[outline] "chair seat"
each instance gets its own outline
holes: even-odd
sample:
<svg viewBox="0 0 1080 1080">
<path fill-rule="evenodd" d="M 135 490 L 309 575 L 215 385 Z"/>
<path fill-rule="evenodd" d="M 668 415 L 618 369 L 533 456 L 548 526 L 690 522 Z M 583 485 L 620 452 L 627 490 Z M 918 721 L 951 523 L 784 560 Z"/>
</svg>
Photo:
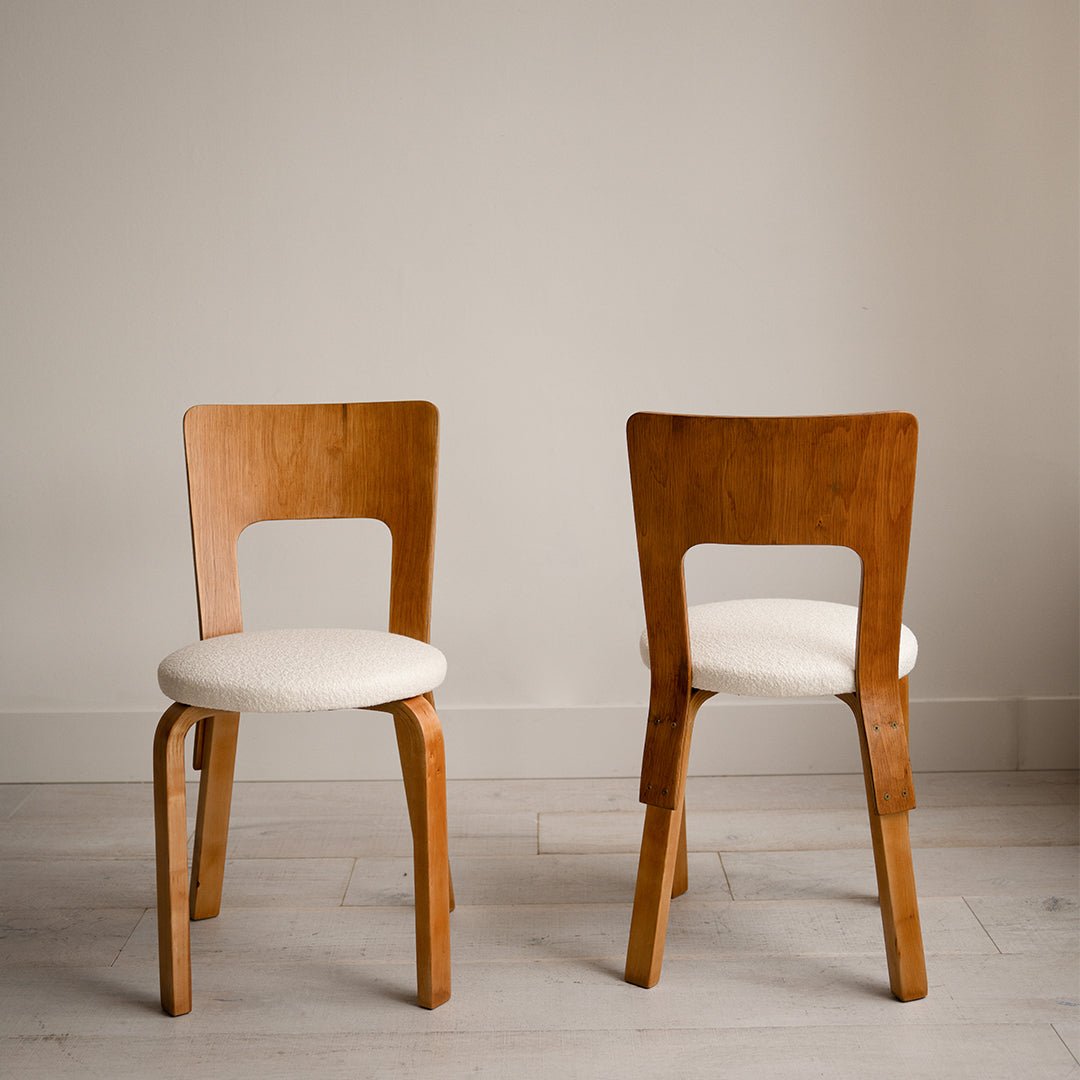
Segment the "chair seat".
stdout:
<svg viewBox="0 0 1080 1080">
<path fill-rule="evenodd" d="M 197 642 L 171 653 L 158 668 L 159 688 L 175 702 L 233 712 L 302 712 L 367 707 L 418 696 L 437 688 L 446 676 L 446 660 L 442 653 L 431 645 L 406 636 L 371 630 L 349 629 L 284 629 L 235 633 Z"/>
<path fill-rule="evenodd" d="M 855 661 L 858 608 L 849 605 L 798 599 L 745 599 L 690 606 L 688 612 L 694 688 L 732 694 L 774 697 L 836 695 L 855 691 Z M 914 634 L 904 625 L 901 630 L 898 677 L 903 678 L 915 667 L 918 644 Z M 648 636 L 643 633 L 640 646 L 643 661 L 649 666 Z"/>
</svg>

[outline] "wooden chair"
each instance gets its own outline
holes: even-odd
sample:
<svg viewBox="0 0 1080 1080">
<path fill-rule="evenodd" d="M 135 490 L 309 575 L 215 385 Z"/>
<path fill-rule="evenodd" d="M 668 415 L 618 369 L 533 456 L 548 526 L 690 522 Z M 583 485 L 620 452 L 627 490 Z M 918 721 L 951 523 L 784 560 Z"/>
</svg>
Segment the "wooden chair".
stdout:
<svg viewBox="0 0 1080 1080">
<path fill-rule="evenodd" d="M 927 982 L 908 831 L 908 813 L 915 805 L 908 750 L 908 671 L 914 666 L 916 642 L 901 621 L 914 486 L 917 432 L 916 418 L 902 413 L 790 418 L 728 418 L 640 413 L 631 417 L 626 430 L 646 621 L 643 653 L 651 669 L 651 694 L 640 789 L 646 812 L 625 973 L 626 981 L 649 988 L 659 980 L 671 897 L 687 891 L 685 782 L 693 722 L 701 703 L 720 691 L 781 696 L 834 693 L 853 710 L 859 733 L 890 981 L 893 994 L 903 1002 L 926 996 Z M 685 551 L 698 544 L 824 544 L 851 547 L 862 559 L 859 608 L 806 601 L 738 601 L 687 608 L 683 569 Z"/>
<path fill-rule="evenodd" d="M 161 1001 L 165 1012 L 177 1016 L 192 1010 L 189 921 L 215 917 L 220 908 L 239 713 L 368 708 L 393 714 L 414 844 L 418 1004 L 433 1009 L 450 997 L 449 913 L 453 905 L 448 863 L 443 739 L 431 692 L 445 677 L 445 658 L 429 644 L 436 491 L 438 413 L 425 401 L 363 404 L 197 406 L 186 412 L 184 430 L 201 641 L 170 655 L 159 668 L 159 685 L 175 701 L 158 724 L 153 747 Z M 242 631 L 236 540 L 245 527 L 261 520 L 373 517 L 386 523 L 392 534 L 389 632 L 353 630 Z M 194 763 L 201 772 L 190 888 L 188 884 L 184 754 L 184 738 L 196 724 Z"/>
</svg>

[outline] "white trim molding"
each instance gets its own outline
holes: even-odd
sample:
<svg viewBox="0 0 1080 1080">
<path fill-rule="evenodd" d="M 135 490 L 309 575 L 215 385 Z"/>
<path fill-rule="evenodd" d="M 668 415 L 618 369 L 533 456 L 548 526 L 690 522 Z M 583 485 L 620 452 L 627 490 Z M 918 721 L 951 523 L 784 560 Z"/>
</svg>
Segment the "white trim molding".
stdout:
<svg viewBox="0 0 1080 1080">
<path fill-rule="evenodd" d="M 446 735 L 448 776 L 456 778 L 627 777 L 638 773 L 644 732 L 645 706 L 450 708 L 440 709 Z M 1021 699 L 914 700 L 911 705 L 912 757 L 915 771 L 966 771 L 1076 768 L 1080 754 L 1080 699 L 1072 697 L 1033 697 Z M 696 722 L 690 770 L 693 775 L 745 775 L 839 773 L 860 771 L 858 743 L 847 708 L 832 699 L 794 700 L 727 699 L 705 705 Z M 0 782 L 71 782 L 148 781 L 151 776 L 151 745 L 158 714 L 149 712 L 31 713 L 0 713 Z M 384 713 L 354 712 L 243 716 L 236 779 L 251 780 L 392 779 L 400 776 L 393 726 Z"/>
</svg>

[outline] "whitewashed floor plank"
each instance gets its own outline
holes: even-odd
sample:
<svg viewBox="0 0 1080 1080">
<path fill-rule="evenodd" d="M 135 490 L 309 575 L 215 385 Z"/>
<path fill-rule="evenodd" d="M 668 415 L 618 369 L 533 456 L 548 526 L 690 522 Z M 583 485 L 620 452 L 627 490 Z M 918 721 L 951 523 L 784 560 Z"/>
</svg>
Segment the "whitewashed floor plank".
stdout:
<svg viewBox="0 0 1080 1080">
<path fill-rule="evenodd" d="M 969 906 L 1001 952 L 1032 954 L 1041 952 L 1080 953 L 1080 903 L 1075 895 L 1041 895 L 1030 897 L 965 897 Z"/>
<path fill-rule="evenodd" d="M 666 956 L 883 955 L 881 920 L 876 905 L 848 899 L 823 902 L 679 902 L 673 905 Z M 410 908 L 368 908 L 354 907 L 300 911 L 234 909 L 192 928 L 192 956 L 196 963 L 212 960 L 270 963 L 319 959 L 335 963 L 401 963 L 414 949 L 414 922 Z M 491 906 L 459 906 L 451 919 L 454 964 L 503 961 L 561 960 L 609 957 L 625 949 L 632 905 L 618 904 Z M 926 947 L 929 954 L 994 953 L 996 948 L 962 898 L 927 900 L 922 911 Z M 156 922 L 153 913 L 147 913 L 124 948 L 117 963 L 143 963 L 156 958 Z"/>
<path fill-rule="evenodd" d="M 0 910 L 0 964 L 62 964 L 79 966 L 112 965 L 144 914 L 144 909 L 77 910 L 39 909 Z"/>
<path fill-rule="evenodd" d="M 972 895 L 1030 895 L 1034 892 L 1071 895 L 1077 892 L 1078 851 L 1077 847 L 923 848 L 914 850 L 915 877 L 920 897 Z M 735 900 L 847 897 L 877 897 L 872 854 L 867 851 L 841 850 L 837 851 L 724 853 L 723 862 Z"/>
<path fill-rule="evenodd" d="M 351 858 L 363 855 L 410 855 L 412 839 L 404 805 L 400 814 L 381 811 L 354 816 L 267 818 L 234 816 L 230 824 L 229 855 L 243 858 Z M 152 858 L 154 854 L 153 815 L 131 818 L 66 821 L 8 821 L 0 834 L 0 859 L 23 858 Z M 536 814 L 519 812 L 508 814 L 459 814 L 448 820 L 451 855 L 516 855 L 537 853 Z M 189 851 L 194 827 L 194 800 L 189 800 Z"/>
<path fill-rule="evenodd" d="M 183 1031 L 155 1037 L 33 1036 L 7 1039 L 0 1052 L 12 1075 L 28 1080 L 186 1080 L 194 1076 L 215 1076 L 238 1080 L 291 1080 L 306 1075 L 328 1080 L 355 1080 L 359 1077 L 519 1080 L 620 1080 L 676 1076 L 689 1080 L 715 1080 L 721 1062 L 723 1075 L 748 1080 L 797 1080 L 827 1076 L 832 1080 L 860 1080 L 881 1075 L 881 1061 L 889 1061 L 889 1075 L 920 1080 L 1075 1080 L 1077 1068 L 1050 1025 L 975 1024 L 960 1028 L 919 1025 L 868 1027 L 832 1027 L 604 1031 L 439 1032 L 430 1034 L 216 1035 L 204 1038 Z"/>
<path fill-rule="evenodd" d="M 622 982 L 623 955 L 600 960 L 459 964 L 454 971 L 454 997 L 443 1007 L 428 1013 L 415 1007 L 415 963 L 361 965 L 310 960 L 283 964 L 210 961 L 195 965 L 193 1013 L 179 1021 L 163 1021 L 159 1010 L 157 966 L 149 962 L 92 968 L 4 965 L 0 972 L 0 1035 L 53 1032 L 71 1035 L 134 1035 L 163 1032 L 170 1022 L 178 1033 L 281 1034 L 285 1033 L 570 1030 L 610 1030 L 813 1026 L 1072 1022 L 1078 1007 L 1076 960 L 1048 955 L 936 956 L 928 966 L 930 995 L 922 1001 L 900 1004 L 889 995 L 884 957 L 671 957 L 659 985 L 648 992 Z"/>
<path fill-rule="evenodd" d="M 411 839 L 400 781 L 236 785 L 223 916 L 193 925 L 195 1013 L 175 1020 L 162 1016 L 157 1000 L 154 900 L 152 796 L 148 784 L 0 785 L 0 1017 L 0 1078 L 189 1076 L 210 1072 L 232 1078 L 367 1075 L 648 1077 L 733 1075 L 750 1078 L 878 1076 L 882 1055 L 905 1078 L 1080 1077 L 1077 943 L 1078 849 L 1061 845 L 1076 835 L 1076 772 L 923 774 L 915 779 L 921 809 L 911 816 L 930 981 L 929 999 L 901 1006 L 889 997 L 860 777 L 691 777 L 691 893 L 673 902 L 664 979 L 648 993 L 620 981 L 642 818 L 634 780 L 450 781 L 448 799 L 458 912 L 453 916 L 454 998 L 432 1014 L 414 1007 Z M 545 837 L 586 844 L 573 852 L 537 855 L 538 812 Z"/>
<path fill-rule="evenodd" d="M 48 858 L 52 859 L 103 858 L 154 858 L 154 831 L 153 816 L 140 815 L 135 817 L 97 820 L 85 817 L 70 821 L 24 821 L 17 817 L 8 820 L 0 834 L 0 859 Z M 194 807 L 189 800 L 189 848 L 194 821 Z"/>
<path fill-rule="evenodd" d="M 97 821 L 131 819 L 153 821 L 153 798 L 152 785 L 148 783 L 58 783 L 37 785 L 32 794 L 18 809 L 16 817 L 19 822 L 65 822 L 78 821 L 91 817 Z M 192 804 L 197 795 L 197 785 L 190 782 L 187 786 L 188 803 Z"/>
<path fill-rule="evenodd" d="M 692 851 L 831 850 L 850 847 L 870 848 L 869 828 L 865 811 L 847 810 L 794 811 L 790 810 L 712 811 L 688 809 L 687 842 Z M 944 807 L 914 812 L 909 819 L 913 846 L 931 847 L 1076 844 L 1080 836 L 1080 821 L 1074 808 L 1068 805 L 1042 806 Z M 545 853 L 571 853 L 637 850 L 640 843 L 643 812 L 584 813 L 568 812 L 540 814 L 540 852 Z"/>
<path fill-rule="evenodd" d="M 695 810 L 761 809 L 848 809 L 863 810 L 866 806 L 862 774 L 828 774 L 811 776 L 689 777 L 687 789 L 688 807 Z M 1080 801 L 1077 770 L 1023 772 L 921 773 L 915 775 L 915 789 L 919 808 L 1067 804 L 1076 806 Z M 636 781 L 627 798 L 628 805 L 587 807 L 571 796 L 562 806 L 538 804 L 537 810 L 632 810 L 637 799 Z"/>
<path fill-rule="evenodd" d="M 280 858 L 409 855 L 412 851 L 412 839 L 407 815 L 403 807 L 401 814 L 374 813 L 352 817 L 292 817 L 283 819 L 269 818 L 256 821 L 243 818 L 235 820 L 230 830 L 230 853 L 238 858 Z M 460 814 L 448 820 L 450 855 L 514 855 L 535 854 L 537 845 L 536 815 L 529 811 L 505 814 Z"/>
<path fill-rule="evenodd" d="M 484 857 L 456 857 L 451 860 L 456 897 L 459 903 L 484 905 L 616 903 L 633 899 L 638 861 L 634 854 L 617 854 Z M 358 860 L 345 900 L 346 905 L 412 904 L 413 891 L 412 863 L 409 857 Z M 731 898 L 720 860 L 716 853 L 690 853 L 688 859 L 692 898 L 717 901 Z"/>
<path fill-rule="evenodd" d="M 0 908 L 103 908 L 152 907 L 155 903 L 155 868 L 152 860 L 126 859 L 68 859 L 18 859 L 0 861 Z M 280 906 L 302 907 L 335 906 L 341 904 L 353 867 L 353 859 L 228 859 L 223 894 L 223 904 L 243 907 Z"/>
<path fill-rule="evenodd" d="M 35 786 L 31 784 L 0 784 L 0 820 L 4 820 L 12 816 L 31 794 Z"/>
</svg>

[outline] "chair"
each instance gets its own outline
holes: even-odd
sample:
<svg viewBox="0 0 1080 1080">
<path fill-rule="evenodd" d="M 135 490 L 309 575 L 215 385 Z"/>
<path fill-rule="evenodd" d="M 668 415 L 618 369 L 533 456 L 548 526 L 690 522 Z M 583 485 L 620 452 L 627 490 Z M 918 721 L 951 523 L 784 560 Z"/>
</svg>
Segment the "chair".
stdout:
<svg viewBox="0 0 1080 1080">
<path fill-rule="evenodd" d="M 195 406 L 183 418 L 201 641 L 172 653 L 159 667 L 160 688 L 176 702 L 162 716 L 154 741 L 154 787 L 161 998 L 164 1010 L 175 1017 L 191 1011 L 189 921 L 215 917 L 220 909 L 239 713 L 364 708 L 392 713 L 401 761 L 414 847 L 418 1004 L 433 1009 L 450 997 L 449 912 L 453 905 L 448 863 L 443 739 L 431 692 L 445 677 L 446 659 L 428 643 L 433 563 L 438 424 L 437 409 L 426 401 L 361 404 Z M 389 633 L 367 630 L 280 630 L 243 633 L 236 542 L 244 527 L 262 520 L 374 517 L 388 524 L 392 537 Z M 194 764 L 201 773 L 189 894 L 185 797 L 184 738 L 195 724 Z"/>
<path fill-rule="evenodd" d="M 643 655 L 651 670 L 651 695 L 639 794 L 646 811 L 625 973 L 626 981 L 647 988 L 659 981 L 671 897 L 687 891 L 685 783 L 693 722 L 702 703 L 718 692 L 780 696 L 835 694 L 852 709 L 859 734 L 891 990 L 902 1002 L 926 996 L 927 982 L 908 830 L 908 813 L 915 805 L 908 750 L 908 673 L 915 663 L 916 639 L 901 623 L 914 484 L 917 435 L 916 418 L 904 413 L 788 418 L 730 418 L 639 413 L 627 425 L 629 460 L 646 621 Z M 687 607 L 683 569 L 685 551 L 698 544 L 824 544 L 851 547 L 862 559 L 859 608 L 808 601 L 751 600 Z"/>
</svg>

